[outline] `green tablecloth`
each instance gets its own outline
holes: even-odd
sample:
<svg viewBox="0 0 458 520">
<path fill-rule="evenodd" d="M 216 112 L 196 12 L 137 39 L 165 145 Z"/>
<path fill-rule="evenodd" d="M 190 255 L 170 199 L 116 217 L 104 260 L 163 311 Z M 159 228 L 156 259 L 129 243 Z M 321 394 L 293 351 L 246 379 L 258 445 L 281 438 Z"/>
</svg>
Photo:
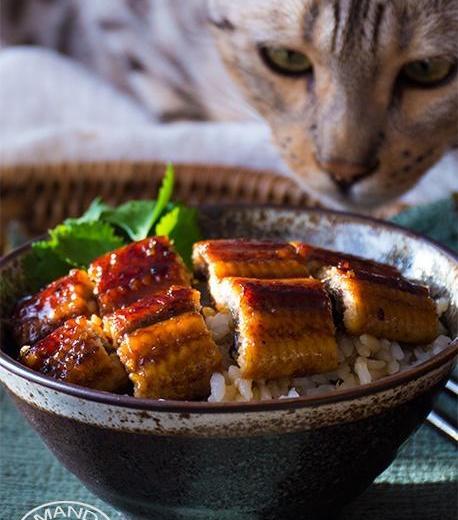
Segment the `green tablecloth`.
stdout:
<svg viewBox="0 0 458 520">
<path fill-rule="evenodd" d="M 426 424 L 404 446 L 393 464 L 382 474 L 368 491 L 344 511 L 341 520 L 456 520 L 458 508 L 457 461 L 455 446 Z M 1 451 L 0 498 L 0 519 L 5 520 L 20 520 L 23 514 L 34 507 L 46 502 L 62 500 L 71 500 L 85 502 L 100 508 L 113 520 L 121 520 L 121 515 L 95 497 L 79 483 L 77 479 L 62 467 L 20 415 L 2 390 L 0 394 L 0 447 Z"/>
</svg>

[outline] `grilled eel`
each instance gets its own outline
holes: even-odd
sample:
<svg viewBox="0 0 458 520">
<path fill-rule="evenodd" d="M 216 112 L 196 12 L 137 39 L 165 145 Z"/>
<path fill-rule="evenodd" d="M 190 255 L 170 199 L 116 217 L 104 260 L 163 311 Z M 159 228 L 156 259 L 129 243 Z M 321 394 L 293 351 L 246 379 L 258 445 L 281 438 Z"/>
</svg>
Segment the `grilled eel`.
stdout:
<svg viewBox="0 0 458 520">
<path fill-rule="evenodd" d="M 209 394 L 211 374 L 221 368 L 221 354 L 212 337 L 201 315 L 196 311 L 183 313 L 126 334 L 121 341 L 117 351 L 121 361 L 125 366 L 134 385 L 134 396 L 139 397 L 156 399 L 158 398 L 184 400 L 205 398 Z"/>
<path fill-rule="evenodd" d="M 273 278 L 291 278 L 297 266 L 302 270 L 326 281 L 325 288 L 330 294 L 334 303 L 336 318 L 343 320 L 344 327 L 349 334 L 358 335 L 366 333 L 393 340 L 411 343 L 426 343 L 434 340 L 438 332 L 438 321 L 434 303 L 430 296 L 427 288 L 404 279 L 395 267 L 355 256 L 312 246 L 306 243 L 296 242 L 289 244 L 295 250 L 295 256 L 286 244 L 272 243 L 244 240 L 212 240 L 196 244 L 194 251 L 194 261 L 197 271 L 208 275 L 210 292 L 218 307 L 225 308 L 226 302 L 222 281 L 225 276 L 252 276 L 256 278 L 264 278 L 263 273 L 259 276 L 252 266 L 264 265 L 263 260 L 275 270 L 276 264 L 285 265 L 280 257 L 285 256 L 289 259 L 288 268 L 280 269 Z"/>
<path fill-rule="evenodd" d="M 91 263 L 88 270 L 89 276 L 95 285 L 95 293 L 99 302 L 100 312 L 103 315 L 110 313 L 117 309 L 128 305 L 150 294 L 173 284 L 186 286 L 190 285 L 191 278 L 180 256 L 175 253 L 167 237 L 151 237 L 140 241 L 135 242 L 103 255 Z"/>
<path fill-rule="evenodd" d="M 296 252 L 293 246 L 284 242 L 279 242 L 263 240 L 239 239 L 220 239 L 203 241 L 196 243 L 193 248 L 193 263 L 197 275 L 207 277 L 211 295 L 218 307 L 224 307 L 224 297 L 220 289 L 220 283 L 226 277 L 250 277 L 259 279 L 294 278 L 307 276 L 308 272 L 303 259 Z"/>
<path fill-rule="evenodd" d="M 27 366 L 61 380 L 103 390 L 118 391 L 126 387 L 127 373 L 133 383 L 135 397 L 179 399 L 199 399 L 208 395 L 210 376 L 221 367 L 221 356 L 200 313 L 200 294 L 190 287 L 190 274 L 165 237 L 153 237 L 129 245 L 102 256 L 91 264 L 88 274 L 80 270 L 72 270 L 67 276 L 55 281 L 39 293 L 20 302 L 13 315 L 16 339 L 23 345 L 19 359 Z M 237 360 L 244 378 L 264 379 L 313 374 L 331 371 L 337 368 L 337 351 L 329 292 L 347 333 L 355 335 L 367 334 L 408 343 L 428 343 L 436 337 L 438 328 L 435 306 L 426 288 L 404 280 L 395 268 L 360 258 L 302 244 L 240 239 L 236 240 L 211 240 L 195 244 L 193 258 L 198 273 L 208 275 L 211 293 L 218 307 L 230 309 L 237 323 Z M 97 309 L 95 292 L 103 320 L 103 331 L 98 318 L 88 319 Z M 309 271 L 322 280 L 307 278 Z"/>
<path fill-rule="evenodd" d="M 327 372 L 336 369 L 338 364 L 337 348 L 330 300 L 320 281 L 311 278 L 267 280 L 229 277 L 223 280 L 220 287 L 221 301 L 231 310 L 237 325 L 237 360 L 243 377 L 253 379 L 272 379 L 287 376 L 299 376 Z"/>
<path fill-rule="evenodd" d="M 93 286 L 86 272 L 78 269 L 71 270 L 68 275 L 56 280 L 39 292 L 20 301 L 13 313 L 11 320 L 14 338 L 19 345 L 32 344 L 43 338 L 64 323 L 67 319 L 81 315 L 89 316 L 97 311 L 97 305 L 93 293 Z"/>
<path fill-rule="evenodd" d="M 118 357 L 107 340 L 96 318 L 91 320 L 85 317 L 81 316 L 69 320 L 32 346 L 25 346 L 21 348 L 19 358 L 22 363 L 32 369 L 59 380 L 95 389 L 109 391 L 119 391 L 125 389 L 128 383 L 128 377 Z"/>
<path fill-rule="evenodd" d="M 395 267 L 355 256 L 315 247 L 299 242 L 294 242 L 295 250 L 304 258 L 311 273 L 325 281 L 325 286 L 330 293 L 334 304 L 336 318 L 342 320 L 345 330 L 352 335 L 370 334 L 375 336 L 408 343 L 429 343 L 438 336 L 438 321 L 435 305 L 426 287 L 407 281 Z"/>
<path fill-rule="evenodd" d="M 366 271 L 370 273 L 391 276 L 401 276 L 399 271 L 395 267 L 385 264 L 376 262 L 357 256 L 326 249 L 313 246 L 309 244 L 300 242 L 291 242 L 291 244 L 304 261 L 311 276 L 316 276 L 323 267 L 328 267 L 332 266 L 347 269 L 351 268 L 360 271 Z"/>
<path fill-rule="evenodd" d="M 171 288 L 158 292 L 104 317 L 105 330 L 118 346 L 117 351 L 121 361 L 126 368 L 134 385 L 134 394 L 137 397 L 187 400 L 207 397 L 210 389 L 210 379 L 213 372 L 220 369 L 222 356 L 211 335 L 200 313 L 200 297 L 198 291 L 187 287 L 172 286 Z"/>
<path fill-rule="evenodd" d="M 337 317 L 341 319 L 346 332 L 351 335 L 369 334 L 374 336 L 407 343 L 429 343 L 437 337 L 438 331 L 438 319 L 434 302 L 430 296 L 428 288 L 424 286 L 412 283 L 399 276 L 359 270 L 350 266 L 339 265 L 340 267 L 323 268 L 319 275 L 333 299 Z"/>
<path fill-rule="evenodd" d="M 171 286 L 170 288 L 159 291 L 139 300 L 128 306 L 117 310 L 103 317 L 104 330 L 108 337 L 112 339 L 115 345 L 119 344 L 125 334 L 167 319 L 182 313 L 196 310 L 200 310 L 200 297 L 199 292 L 190 287 L 180 286 Z"/>
</svg>

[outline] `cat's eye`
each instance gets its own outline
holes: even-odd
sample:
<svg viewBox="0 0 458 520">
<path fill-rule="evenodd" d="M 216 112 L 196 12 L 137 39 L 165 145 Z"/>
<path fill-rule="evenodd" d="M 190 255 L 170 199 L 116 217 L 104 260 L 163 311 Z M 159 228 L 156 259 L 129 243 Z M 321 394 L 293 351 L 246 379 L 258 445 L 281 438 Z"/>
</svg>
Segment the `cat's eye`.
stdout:
<svg viewBox="0 0 458 520">
<path fill-rule="evenodd" d="M 404 66 L 402 70 L 402 74 L 405 79 L 410 82 L 425 87 L 433 87 L 438 85 L 450 77 L 456 68 L 456 64 L 447 59 L 438 57 L 436 58 L 414 61 Z"/>
<path fill-rule="evenodd" d="M 265 64 L 275 72 L 289 76 L 300 76 L 308 73 L 312 71 L 312 64 L 308 57 L 303 53 L 286 48 L 280 48 L 264 46 L 260 48 L 260 54 Z"/>
</svg>

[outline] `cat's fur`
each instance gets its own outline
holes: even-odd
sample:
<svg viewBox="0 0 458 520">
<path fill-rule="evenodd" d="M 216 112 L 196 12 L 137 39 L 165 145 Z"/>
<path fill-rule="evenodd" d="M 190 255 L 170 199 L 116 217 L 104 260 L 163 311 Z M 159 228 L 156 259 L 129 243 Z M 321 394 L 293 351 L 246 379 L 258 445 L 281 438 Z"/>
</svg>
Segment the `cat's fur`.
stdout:
<svg viewBox="0 0 458 520">
<path fill-rule="evenodd" d="M 54 47 L 82 61 L 120 87 L 134 95 L 157 119 L 165 122 L 178 119 L 228 119 L 254 117 L 252 107 L 269 123 L 275 142 L 301 185 L 333 203 L 357 207 L 377 205 L 411 188 L 426 170 L 457 142 L 458 118 L 458 84 L 456 76 L 441 87 L 427 89 L 409 88 L 397 84 L 396 79 L 402 66 L 409 61 L 438 56 L 458 60 L 458 0 L 45 0 L 5 0 L 3 37 L 8 43 L 26 41 Z M 314 79 L 282 77 L 269 70 L 259 57 L 259 44 L 287 47 L 306 53 L 314 64 Z M 227 69 L 250 104 L 245 103 L 229 81 L 208 32 L 208 24 Z M 349 180 L 344 191 L 337 180 Z"/>
</svg>

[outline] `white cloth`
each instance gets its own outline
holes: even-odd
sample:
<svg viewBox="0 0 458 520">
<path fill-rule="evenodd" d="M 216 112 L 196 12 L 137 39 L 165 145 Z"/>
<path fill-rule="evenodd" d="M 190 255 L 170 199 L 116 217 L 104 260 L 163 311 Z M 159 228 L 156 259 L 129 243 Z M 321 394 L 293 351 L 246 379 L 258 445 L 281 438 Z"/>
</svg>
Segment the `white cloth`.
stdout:
<svg viewBox="0 0 458 520">
<path fill-rule="evenodd" d="M 270 142 L 269 129 L 260 123 L 199 123 L 187 122 L 164 125 L 152 123 L 139 105 L 79 65 L 49 50 L 23 47 L 0 50 L 0 165 L 51 163 L 65 161 L 149 160 L 230 165 L 272 170 L 284 175 L 289 175 L 288 169 Z M 431 201 L 458 190 L 458 153 L 447 156 L 430 171 L 403 200 L 413 204 Z"/>
</svg>

